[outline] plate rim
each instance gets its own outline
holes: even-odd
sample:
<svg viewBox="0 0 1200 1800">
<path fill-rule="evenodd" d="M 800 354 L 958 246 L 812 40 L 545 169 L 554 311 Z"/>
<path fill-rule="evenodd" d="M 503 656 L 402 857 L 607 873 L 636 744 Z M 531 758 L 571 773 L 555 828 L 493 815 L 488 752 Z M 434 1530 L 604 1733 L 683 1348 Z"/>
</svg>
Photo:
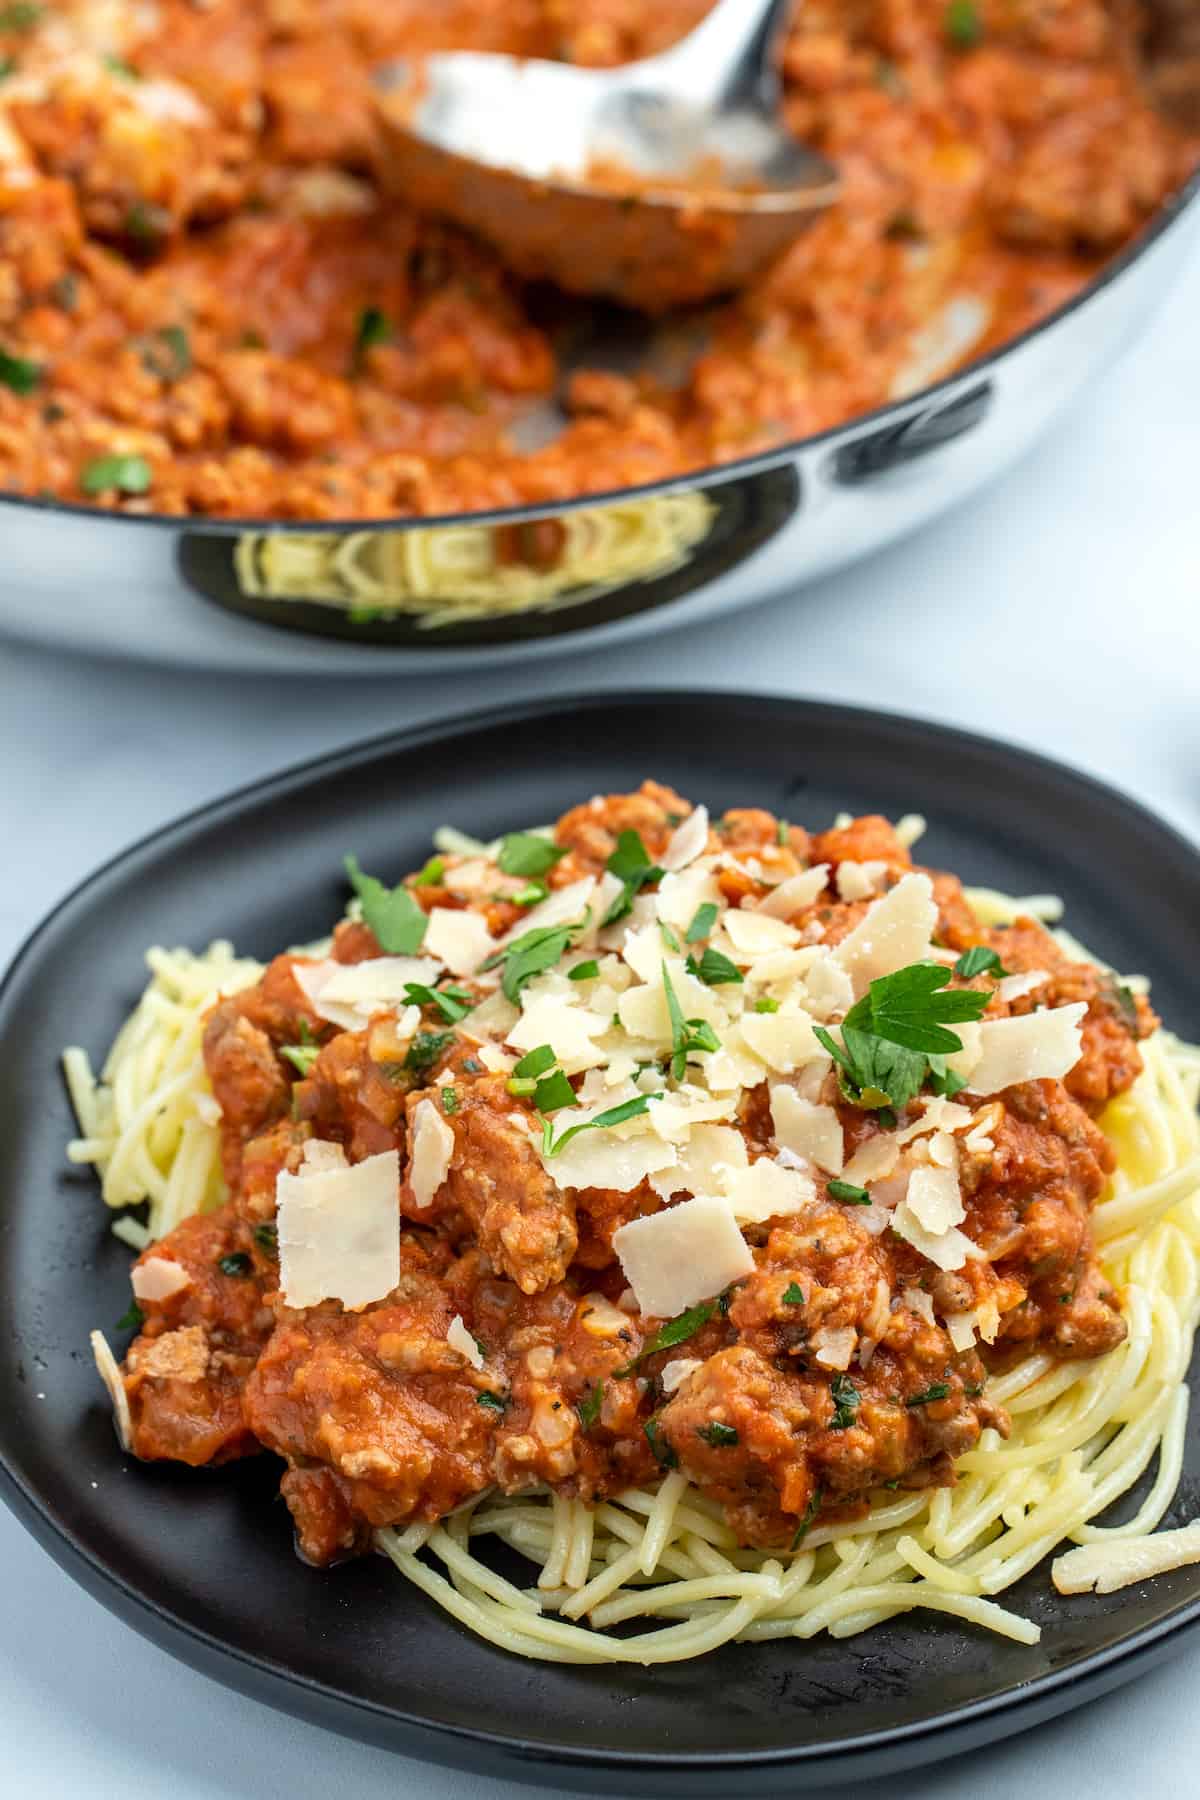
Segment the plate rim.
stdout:
<svg viewBox="0 0 1200 1800">
<path fill-rule="evenodd" d="M 1182 1602 L 1167 1615 L 1065 1667 L 993 1695 L 965 1701 L 921 1719 L 825 1742 L 722 1751 L 634 1751 L 550 1743 L 518 1734 L 441 1721 L 332 1686 L 200 1627 L 110 1568 L 24 1477 L 0 1419 L 0 1498 L 60 1567 L 118 1618 L 201 1673 L 303 1718 L 302 1699 L 318 1703 L 322 1726 L 355 1735 L 335 1714 L 352 1714 L 376 1744 L 408 1735 L 407 1753 L 465 1762 L 482 1769 L 487 1755 L 502 1765 L 493 1774 L 549 1782 L 595 1775 L 660 1777 L 794 1770 L 834 1781 L 863 1771 L 852 1766 L 894 1750 L 904 1758 L 898 1769 L 968 1749 L 975 1730 L 1004 1715 L 1003 1737 L 1109 1688 L 1172 1653 L 1200 1624 L 1200 1596 Z M 722 704 L 770 706 L 800 722 L 844 727 L 866 720 L 894 732 L 916 734 L 1038 770 L 1108 806 L 1200 870 L 1200 848 L 1182 830 L 1124 789 L 1064 760 L 998 736 L 913 714 L 765 688 L 638 687 L 597 688 L 445 714 L 359 739 L 250 780 L 184 811 L 132 840 L 74 883 L 25 936 L 0 974 L 0 1020 L 45 937 L 97 884 L 149 854 L 169 852 L 173 840 L 322 778 L 345 774 L 388 754 L 418 751 L 473 732 L 620 706 L 695 708 Z M 234 1681 L 220 1670 L 230 1663 L 245 1672 L 246 1682 Z"/>
</svg>

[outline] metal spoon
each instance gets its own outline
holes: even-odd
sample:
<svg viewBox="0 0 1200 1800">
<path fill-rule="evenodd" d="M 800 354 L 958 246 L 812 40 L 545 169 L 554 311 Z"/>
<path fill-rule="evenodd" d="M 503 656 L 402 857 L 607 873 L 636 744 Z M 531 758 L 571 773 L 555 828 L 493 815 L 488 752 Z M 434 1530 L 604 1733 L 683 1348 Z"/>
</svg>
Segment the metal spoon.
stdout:
<svg viewBox="0 0 1200 1800">
<path fill-rule="evenodd" d="M 547 61 L 469 52 L 439 54 L 377 70 L 376 88 L 386 132 L 383 178 L 393 192 L 456 221 L 496 245 L 513 271 L 580 293 L 602 295 L 654 313 L 740 287 L 783 251 L 837 195 L 836 174 L 825 161 L 796 142 L 778 122 L 779 84 L 771 51 L 792 0 L 720 0 L 690 35 L 659 56 L 600 72 Z"/>
</svg>

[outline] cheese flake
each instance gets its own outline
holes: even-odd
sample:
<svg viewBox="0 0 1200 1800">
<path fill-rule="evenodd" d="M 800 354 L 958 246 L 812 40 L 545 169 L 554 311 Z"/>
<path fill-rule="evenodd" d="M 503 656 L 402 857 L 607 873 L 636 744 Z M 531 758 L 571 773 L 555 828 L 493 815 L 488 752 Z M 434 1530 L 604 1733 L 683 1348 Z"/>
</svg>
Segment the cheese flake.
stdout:
<svg viewBox="0 0 1200 1800">
<path fill-rule="evenodd" d="M 933 1166 L 915 1168 L 910 1177 L 905 1198 L 909 1210 L 925 1231 L 938 1236 L 962 1222 L 966 1216 L 957 1175 L 952 1169 Z"/>
<path fill-rule="evenodd" d="M 454 1132 L 443 1118 L 436 1104 L 427 1097 L 418 1102 L 413 1115 L 412 1146 L 408 1179 L 415 1206 L 423 1211 L 431 1205 L 447 1176 L 455 1146 Z"/>
<path fill-rule="evenodd" d="M 806 1158 L 830 1174 L 839 1175 L 844 1167 L 844 1143 L 842 1126 L 835 1107 L 824 1104 L 814 1104 L 783 1084 L 770 1089 L 771 1114 L 777 1144 L 799 1156 Z"/>
<path fill-rule="evenodd" d="M 894 1231 L 928 1260 L 944 1271 L 955 1271 L 963 1268 L 968 1260 L 982 1257 L 982 1251 L 963 1233 L 954 1227 L 940 1233 L 932 1233 L 923 1226 L 906 1198 L 891 1212 L 890 1223 Z"/>
<path fill-rule="evenodd" d="M 399 1283 L 399 1156 L 393 1149 L 347 1167 L 305 1168 L 298 1175 L 282 1170 L 275 1181 L 281 1293 L 289 1306 L 300 1309 L 328 1299 L 339 1299 L 347 1310 L 360 1310 L 390 1292 Z"/>
<path fill-rule="evenodd" d="M 800 942 L 800 933 L 783 919 L 760 910 L 730 909 L 723 917 L 721 922 L 724 932 L 741 957 L 749 959 L 781 949 L 793 947 Z M 776 895 L 782 890 L 775 889 Z"/>
<path fill-rule="evenodd" d="M 886 862 L 879 860 L 862 861 L 846 860 L 838 865 L 836 877 L 838 893 L 842 900 L 850 902 L 871 898 L 881 892 L 885 882 L 888 866 Z"/>
<path fill-rule="evenodd" d="M 813 1034 L 813 1021 L 809 1015 L 797 1009 L 763 1014 L 745 1013 L 740 1022 L 741 1035 L 749 1048 L 771 1068 L 783 1074 L 789 1074 L 809 1061 L 826 1055 Z"/>
<path fill-rule="evenodd" d="M 753 1272 L 754 1259 L 739 1229 L 728 1200 L 713 1196 L 700 1196 L 656 1214 L 631 1221 L 613 1234 L 613 1245 L 643 1315 L 668 1318 L 723 1292 L 731 1283 Z"/>
<path fill-rule="evenodd" d="M 508 1043 L 524 1053 L 549 1044 L 568 1076 L 603 1065 L 607 1055 L 596 1046 L 595 1039 L 607 1033 L 611 1022 L 576 1003 L 573 996 L 550 993 L 529 994 L 528 989 L 523 997 L 523 1015 L 508 1035 Z"/>
<path fill-rule="evenodd" d="M 680 1358 L 668 1361 L 663 1367 L 660 1373 L 660 1384 L 664 1393 L 673 1394 L 687 1378 L 703 1366 L 702 1360 L 695 1358 Z"/>
<path fill-rule="evenodd" d="M 829 864 L 818 864 L 783 881 L 759 902 L 755 910 L 761 915 L 786 920 L 810 906 L 819 898 L 826 886 L 829 872 Z"/>
<path fill-rule="evenodd" d="M 743 1170 L 736 1171 L 728 1183 L 727 1197 L 735 1217 L 745 1223 L 762 1223 L 772 1218 L 793 1215 L 815 1198 L 814 1184 L 807 1172 L 788 1167 L 763 1156 Z"/>
<path fill-rule="evenodd" d="M 342 964 L 330 959 L 316 964 L 293 963 L 293 975 L 316 1015 L 348 1031 L 363 1030 L 375 1014 L 406 1006 L 406 987 L 411 983 L 427 985 L 436 980 L 440 965 L 429 957 L 381 957 L 354 964 Z"/>
<path fill-rule="evenodd" d="M 1107 1594 L 1162 1573 L 1200 1562 L 1200 1521 L 1180 1528 L 1152 1534 L 1143 1534 L 1113 1541 L 1089 1543 L 1072 1549 L 1054 1561 L 1051 1572 L 1055 1588 L 1061 1595 L 1092 1591 Z"/>
<path fill-rule="evenodd" d="M 496 946 L 481 913 L 468 910 L 435 907 L 430 911 L 423 946 L 428 955 L 435 958 L 457 976 L 473 974 L 493 952 Z"/>
<path fill-rule="evenodd" d="M 529 932 L 583 922 L 595 898 L 598 882 L 593 878 L 587 877 L 550 893 L 548 897 L 525 913 L 499 940 L 500 945 L 507 945 Z"/>
<path fill-rule="evenodd" d="M 983 1096 L 998 1093 L 1015 1084 L 1042 1079 L 1061 1079 L 1076 1065 L 1082 1052 L 1081 1025 L 1087 1011 L 1086 1003 L 1080 1002 L 1066 1006 L 998 1020 L 984 1020 L 977 1025 L 969 1043 L 964 1035 L 964 1049 L 947 1058 L 947 1065 L 966 1079 L 971 1092 Z"/>
<path fill-rule="evenodd" d="M 709 833 L 709 816 L 706 808 L 702 804 L 694 810 L 673 833 L 663 853 L 658 860 L 661 867 L 668 872 L 678 872 L 697 859 L 706 850 Z"/>
<path fill-rule="evenodd" d="M 477 1342 L 467 1328 L 461 1315 L 455 1315 L 447 1329 L 446 1340 L 449 1346 L 457 1352 L 476 1370 L 482 1370 L 484 1366 L 484 1357 Z"/>
<path fill-rule="evenodd" d="M 878 899 L 832 954 L 850 977 L 856 998 L 865 993 L 871 981 L 922 960 L 927 955 L 937 918 L 931 879 L 924 874 L 907 874 L 882 898 Z"/>
<path fill-rule="evenodd" d="M 132 1444 L 132 1420 L 121 1370 L 103 1333 L 94 1329 L 89 1340 L 97 1370 L 109 1394 L 113 1410 L 114 1427 L 122 1449 L 129 1451 Z"/>
<path fill-rule="evenodd" d="M 131 1273 L 131 1284 L 134 1295 L 138 1302 L 152 1303 L 162 1301 L 192 1284 L 188 1271 L 177 1262 L 160 1256 L 152 1256 L 136 1264 Z"/>
<path fill-rule="evenodd" d="M 560 1188 L 587 1189 L 599 1188 L 620 1192 L 632 1192 L 648 1178 L 674 1166 L 677 1159 L 676 1148 L 651 1132 L 643 1132 L 636 1136 L 622 1137 L 615 1131 L 600 1129 L 582 1133 L 556 1155 L 543 1159 L 544 1168 Z M 581 1120 L 572 1112 L 570 1122 L 576 1125 Z M 613 1105 L 612 1096 L 605 1096 L 605 1106 Z"/>
<path fill-rule="evenodd" d="M 665 875 L 654 897 L 657 918 L 678 931 L 686 931 L 701 906 L 710 904 L 722 908 L 725 903 L 721 890 L 710 868 L 700 864 L 694 864 L 684 872 Z"/>
</svg>

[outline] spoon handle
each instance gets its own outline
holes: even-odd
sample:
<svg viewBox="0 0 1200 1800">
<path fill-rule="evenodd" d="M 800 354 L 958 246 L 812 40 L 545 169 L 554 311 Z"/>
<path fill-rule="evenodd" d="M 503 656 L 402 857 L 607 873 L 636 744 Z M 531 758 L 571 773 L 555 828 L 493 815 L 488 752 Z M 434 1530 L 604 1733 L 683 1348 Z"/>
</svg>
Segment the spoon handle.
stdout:
<svg viewBox="0 0 1200 1800">
<path fill-rule="evenodd" d="M 716 4 L 687 37 L 664 53 L 639 65 L 647 74 L 652 68 L 658 89 L 698 105 L 721 107 L 756 95 L 768 103 L 774 102 L 776 79 L 769 51 L 792 9 L 793 0 L 716 0 Z"/>
</svg>

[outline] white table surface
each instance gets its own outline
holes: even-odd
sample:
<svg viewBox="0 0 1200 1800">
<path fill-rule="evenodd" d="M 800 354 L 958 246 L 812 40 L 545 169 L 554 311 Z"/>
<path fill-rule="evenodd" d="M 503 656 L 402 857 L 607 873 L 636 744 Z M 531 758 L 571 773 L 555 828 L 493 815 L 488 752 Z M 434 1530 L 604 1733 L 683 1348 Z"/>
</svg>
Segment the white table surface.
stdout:
<svg viewBox="0 0 1200 1800">
<path fill-rule="evenodd" d="M 120 847 L 194 804 L 291 762 L 412 720 L 533 694 L 655 683 L 787 690 L 934 716 L 1038 747 L 1124 786 L 1200 839 L 1200 513 L 1196 484 L 1200 429 L 1200 253 L 1149 334 L 1026 462 L 957 514 L 886 554 L 788 600 L 623 650 L 426 684 L 223 680 L 96 664 L 0 643 L 0 963 L 65 889 Z M 33 1797 L 162 1795 L 181 1800 L 352 1792 L 358 1800 L 515 1800 L 533 1789 L 436 1770 L 323 1734 L 227 1692 L 151 1647 L 79 1590 L 1 1510 L 0 1791 Z M 1004 1800 L 1024 1787 L 1094 1800 L 1194 1793 L 1200 1756 L 1200 1646 L 1113 1696 L 969 1762 L 948 1762 L 917 1778 L 925 1800 Z"/>
</svg>

